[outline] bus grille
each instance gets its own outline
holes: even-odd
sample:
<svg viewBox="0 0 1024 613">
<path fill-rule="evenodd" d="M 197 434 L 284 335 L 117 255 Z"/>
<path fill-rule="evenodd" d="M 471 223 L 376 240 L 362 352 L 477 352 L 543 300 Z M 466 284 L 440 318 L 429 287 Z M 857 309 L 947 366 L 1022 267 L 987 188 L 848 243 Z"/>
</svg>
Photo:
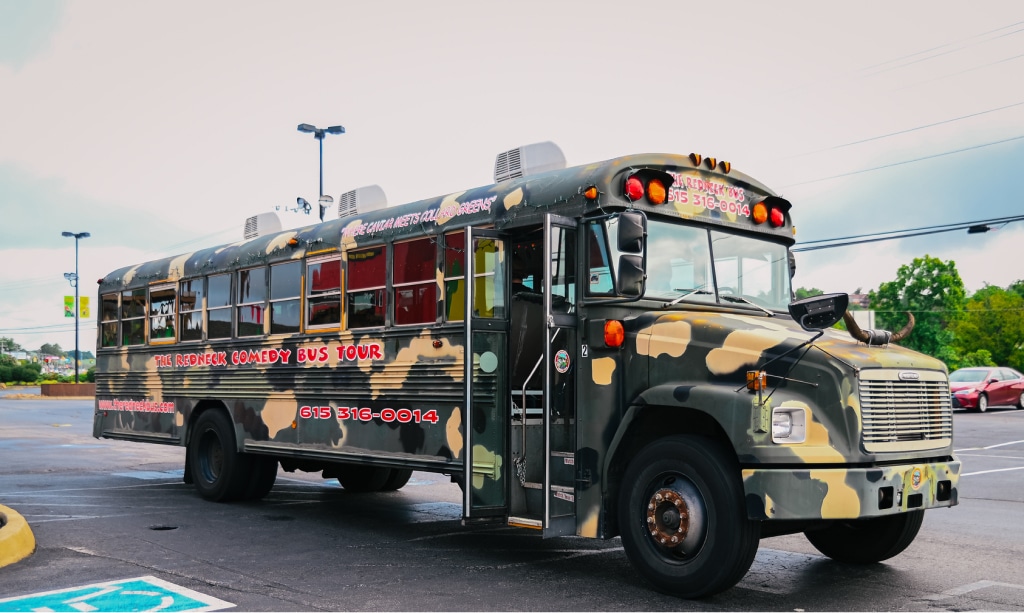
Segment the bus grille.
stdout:
<svg viewBox="0 0 1024 613">
<path fill-rule="evenodd" d="M 938 448 L 951 444 L 952 436 L 952 409 L 950 392 L 947 380 L 920 380 L 914 381 L 884 380 L 873 378 L 860 381 L 860 400 L 865 451 L 875 452 Z"/>
</svg>

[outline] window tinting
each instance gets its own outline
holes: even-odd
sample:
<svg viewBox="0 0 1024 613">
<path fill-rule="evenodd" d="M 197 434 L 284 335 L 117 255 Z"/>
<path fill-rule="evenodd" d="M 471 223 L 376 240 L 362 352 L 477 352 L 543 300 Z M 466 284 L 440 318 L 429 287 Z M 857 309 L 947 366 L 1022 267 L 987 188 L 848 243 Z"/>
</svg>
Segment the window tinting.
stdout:
<svg viewBox="0 0 1024 613">
<path fill-rule="evenodd" d="M 254 269 L 242 270 L 238 272 L 238 298 L 237 315 L 238 337 L 263 335 L 263 329 L 266 293 L 266 280 L 267 268 L 255 268 Z"/>
<path fill-rule="evenodd" d="M 433 239 L 428 238 L 394 244 L 392 280 L 395 298 L 395 325 L 433 323 L 437 321 L 436 245 Z"/>
<path fill-rule="evenodd" d="M 301 261 L 294 261 L 272 266 L 270 270 L 270 296 L 271 300 L 270 321 L 270 334 L 299 333 L 300 324 Z"/>
<path fill-rule="evenodd" d="M 230 338 L 232 334 L 231 285 L 231 277 L 228 273 L 218 275 L 212 275 L 207 278 L 207 324 L 208 328 L 207 339 L 215 339 Z"/>
<path fill-rule="evenodd" d="M 101 343 L 101 347 L 116 347 L 118 344 L 117 332 L 118 328 L 118 294 L 105 294 L 101 296 L 101 324 L 100 329 Z"/>
<path fill-rule="evenodd" d="M 332 257 L 328 259 L 310 260 L 307 265 L 306 289 L 307 301 L 307 328 L 336 327 L 340 325 L 341 317 L 341 262 L 339 257 Z"/>
<path fill-rule="evenodd" d="M 184 341 L 195 341 L 202 340 L 203 316 L 202 318 L 204 290 L 204 280 L 200 278 L 181 282 L 179 286 L 179 340 Z"/>
<path fill-rule="evenodd" d="M 141 289 L 122 291 L 121 304 L 122 334 L 122 345 L 139 345 L 145 343 L 146 312 L 146 289 Z"/>
<path fill-rule="evenodd" d="M 385 322 L 386 247 L 380 247 L 350 252 L 348 256 L 348 276 L 346 297 L 349 328 L 383 326 Z"/>
<path fill-rule="evenodd" d="M 461 321 L 465 319 L 465 232 L 458 232 L 445 235 L 444 267 L 445 307 L 445 320 L 450 321 Z"/>
<path fill-rule="evenodd" d="M 150 327 L 149 336 L 150 343 L 166 343 L 175 341 L 175 329 L 176 289 L 174 285 L 151 288 L 149 298 L 149 323 Z"/>
</svg>

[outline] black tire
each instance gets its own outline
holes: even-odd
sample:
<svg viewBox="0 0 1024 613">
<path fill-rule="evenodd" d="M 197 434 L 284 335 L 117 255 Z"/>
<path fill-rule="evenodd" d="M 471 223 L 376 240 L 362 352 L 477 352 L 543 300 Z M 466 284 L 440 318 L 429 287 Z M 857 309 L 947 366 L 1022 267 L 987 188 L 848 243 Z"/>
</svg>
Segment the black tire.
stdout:
<svg viewBox="0 0 1024 613">
<path fill-rule="evenodd" d="M 1021 393 L 1018 398 L 1018 400 L 1015 406 L 1018 410 L 1023 409 L 1024 409 L 1024 392 L 1021 392 Z"/>
<path fill-rule="evenodd" d="M 981 393 L 978 398 L 977 410 L 982 413 L 986 412 L 988 408 L 988 399 L 986 393 Z"/>
<path fill-rule="evenodd" d="M 251 456 L 250 461 L 251 467 L 249 482 L 244 497 L 245 500 L 259 500 L 265 497 L 270 491 L 275 483 L 278 469 L 278 462 L 275 458 L 263 456 Z"/>
<path fill-rule="evenodd" d="M 189 440 L 187 452 L 194 485 L 204 499 L 219 502 L 228 502 L 244 498 L 250 483 L 251 470 L 250 457 L 238 452 L 232 423 L 224 411 L 212 409 L 202 413 L 197 420 Z"/>
<path fill-rule="evenodd" d="M 390 475 L 384 484 L 381 488 L 381 491 L 397 491 L 406 485 L 409 481 L 413 471 L 410 469 L 390 469 Z"/>
<path fill-rule="evenodd" d="M 376 492 L 381 490 L 391 475 L 391 469 L 386 468 L 352 464 L 340 464 L 334 474 L 342 487 L 348 491 L 357 493 Z"/>
<path fill-rule="evenodd" d="M 718 593 L 735 585 L 749 570 L 759 546 L 759 524 L 747 518 L 739 467 L 735 458 L 716 442 L 701 436 L 683 435 L 661 439 L 650 444 L 632 459 L 624 475 L 619 500 L 619 520 L 623 546 L 631 562 L 645 578 L 662 591 L 687 598 L 698 598 Z M 673 546 L 670 539 L 681 534 L 679 544 Z M 683 519 L 678 510 L 685 510 L 687 517 Z"/>
<path fill-rule="evenodd" d="M 912 542 L 918 533 L 923 521 L 924 511 L 914 511 L 870 519 L 839 521 L 827 528 L 806 532 L 805 536 L 818 551 L 836 561 L 860 564 L 876 563 L 890 558 L 904 551 Z"/>
</svg>

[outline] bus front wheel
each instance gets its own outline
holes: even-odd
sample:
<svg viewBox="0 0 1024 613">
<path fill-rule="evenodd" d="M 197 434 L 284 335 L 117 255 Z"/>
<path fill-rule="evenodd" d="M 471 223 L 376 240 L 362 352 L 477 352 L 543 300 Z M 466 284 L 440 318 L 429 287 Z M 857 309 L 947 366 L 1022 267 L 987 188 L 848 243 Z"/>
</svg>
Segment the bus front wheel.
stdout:
<svg viewBox="0 0 1024 613">
<path fill-rule="evenodd" d="M 716 442 L 702 436 L 680 435 L 661 439 L 647 446 L 632 459 L 623 478 L 619 502 L 620 531 L 625 552 L 633 564 L 648 581 L 665 592 L 688 598 L 708 596 L 732 587 L 746 574 L 755 557 L 759 542 L 759 525 L 747 518 L 739 472 L 735 459 Z"/>
<path fill-rule="evenodd" d="M 193 483 L 202 497 L 215 502 L 228 502 L 245 497 L 251 480 L 251 463 L 249 457 L 237 451 L 233 426 L 227 414 L 218 410 L 207 410 L 198 417 L 189 441 L 187 452 Z"/>
<path fill-rule="evenodd" d="M 868 519 L 840 521 L 824 529 L 805 532 L 806 539 L 820 552 L 835 561 L 863 564 L 880 562 L 899 554 L 910 545 L 918 533 L 923 521 L 924 511 L 915 511 Z"/>
</svg>

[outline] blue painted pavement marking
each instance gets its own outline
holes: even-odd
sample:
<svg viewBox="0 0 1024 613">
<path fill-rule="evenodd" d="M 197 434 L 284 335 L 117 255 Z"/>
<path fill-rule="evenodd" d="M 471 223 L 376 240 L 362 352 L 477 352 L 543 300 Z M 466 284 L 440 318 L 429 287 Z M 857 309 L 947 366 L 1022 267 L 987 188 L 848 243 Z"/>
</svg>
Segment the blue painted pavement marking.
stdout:
<svg viewBox="0 0 1024 613">
<path fill-rule="evenodd" d="M 151 576 L 87 585 L 0 600 L 0 611 L 49 613 L 54 612 L 85 613 L 96 611 L 113 612 L 132 612 L 151 611 L 172 612 L 215 611 L 235 606 L 234 604 L 223 601 Z"/>
</svg>

